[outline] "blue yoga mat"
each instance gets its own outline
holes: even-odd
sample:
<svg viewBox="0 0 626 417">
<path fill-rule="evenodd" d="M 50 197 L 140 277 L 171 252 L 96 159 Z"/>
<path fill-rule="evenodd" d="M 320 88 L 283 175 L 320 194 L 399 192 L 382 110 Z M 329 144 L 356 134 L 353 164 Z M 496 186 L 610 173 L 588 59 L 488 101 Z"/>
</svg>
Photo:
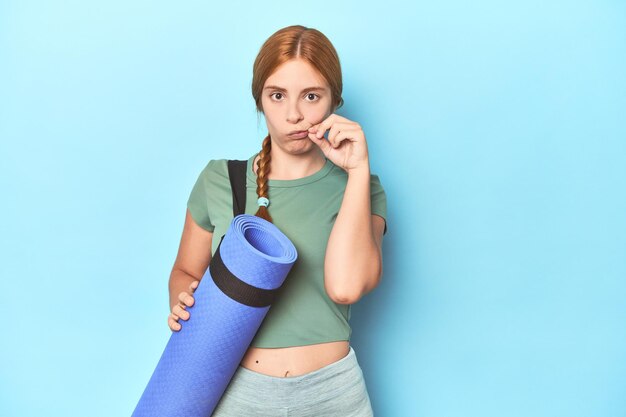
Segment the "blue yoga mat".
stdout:
<svg viewBox="0 0 626 417">
<path fill-rule="evenodd" d="M 254 215 L 241 214 L 234 217 L 226 233 L 222 238 L 208 268 L 193 295 L 195 300 L 194 306 L 186 307 L 190 314 L 189 320 L 181 322 L 182 328 L 177 332 L 173 332 L 155 369 L 133 413 L 132 417 L 159 416 L 209 417 L 221 398 L 280 289 L 297 258 L 296 247 L 274 224 Z"/>
</svg>

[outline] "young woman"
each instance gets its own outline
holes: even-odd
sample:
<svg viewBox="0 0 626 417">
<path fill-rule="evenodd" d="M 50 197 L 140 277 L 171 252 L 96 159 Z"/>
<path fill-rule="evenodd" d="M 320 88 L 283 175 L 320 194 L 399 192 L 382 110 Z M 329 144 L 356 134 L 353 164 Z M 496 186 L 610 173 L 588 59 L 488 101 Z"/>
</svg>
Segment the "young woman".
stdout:
<svg viewBox="0 0 626 417">
<path fill-rule="evenodd" d="M 382 274 L 382 241 L 386 228 L 386 196 L 378 176 L 370 173 L 368 150 L 364 133 L 359 124 L 333 112 L 343 104 L 341 67 L 336 51 L 328 39 L 316 29 L 296 25 L 277 30 L 261 47 L 253 68 L 252 92 L 258 112 L 264 113 L 268 131 L 261 150 L 248 158 L 246 211 L 271 221 L 293 242 L 298 252 L 298 258 L 287 277 L 278 300 L 273 303 L 214 412 L 217 416 L 372 416 L 372 408 L 361 369 L 350 343 L 350 306 L 378 285 Z M 169 282 L 171 313 L 167 321 L 173 332 L 182 329 L 179 319 L 188 320 L 191 314 L 185 308 L 194 304 L 193 293 L 206 270 L 221 238 L 232 221 L 232 200 L 226 159 L 212 159 L 202 171 L 191 191 L 181 243 Z"/>
</svg>

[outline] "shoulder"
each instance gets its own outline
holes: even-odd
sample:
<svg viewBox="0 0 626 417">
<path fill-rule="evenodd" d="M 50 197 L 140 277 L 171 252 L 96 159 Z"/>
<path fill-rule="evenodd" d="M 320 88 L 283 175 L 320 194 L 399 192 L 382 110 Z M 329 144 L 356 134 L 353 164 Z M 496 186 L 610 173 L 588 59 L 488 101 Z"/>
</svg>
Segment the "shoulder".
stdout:
<svg viewBox="0 0 626 417">
<path fill-rule="evenodd" d="M 200 175 L 205 181 L 218 180 L 222 178 L 228 178 L 227 159 L 210 159 L 205 165 L 201 171 Z"/>
<path fill-rule="evenodd" d="M 207 173 L 224 177 L 228 178 L 228 163 L 230 159 L 224 158 L 219 159 L 213 159 L 209 160 L 204 169 L 205 169 Z M 252 157 L 248 157 L 244 159 L 235 159 L 235 161 L 240 162 L 244 162 L 248 165 L 251 158 Z"/>
</svg>

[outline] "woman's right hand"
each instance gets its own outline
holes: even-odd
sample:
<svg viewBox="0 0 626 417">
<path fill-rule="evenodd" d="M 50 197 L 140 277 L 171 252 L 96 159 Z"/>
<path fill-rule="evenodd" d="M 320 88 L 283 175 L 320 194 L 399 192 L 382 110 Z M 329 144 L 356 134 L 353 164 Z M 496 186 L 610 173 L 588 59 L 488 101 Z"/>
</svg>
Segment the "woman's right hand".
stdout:
<svg viewBox="0 0 626 417">
<path fill-rule="evenodd" d="M 191 282 L 189 287 L 189 291 L 184 291 L 180 293 L 178 297 L 179 301 L 173 308 L 168 318 L 168 325 L 172 331 L 179 331 L 182 327 L 181 323 L 178 322 L 179 318 L 184 320 L 188 320 L 190 316 L 189 312 L 185 310 L 185 307 L 193 305 L 195 301 L 192 294 L 197 288 L 199 284 L 199 281 L 195 280 Z"/>
</svg>

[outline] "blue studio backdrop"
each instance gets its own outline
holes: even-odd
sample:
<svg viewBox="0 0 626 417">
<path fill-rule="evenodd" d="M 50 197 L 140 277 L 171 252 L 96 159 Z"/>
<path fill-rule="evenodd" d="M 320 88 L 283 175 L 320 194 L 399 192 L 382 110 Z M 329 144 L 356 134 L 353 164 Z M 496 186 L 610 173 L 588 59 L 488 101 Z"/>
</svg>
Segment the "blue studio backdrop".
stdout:
<svg viewBox="0 0 626 417">
<path fill-rule="evenodd" d="M 263 41 L 281 27 L 296 23 L 322 30 L 336 46 L 343 68 L 345 105 L 337 113 L 361 124 L 368 141 L 371 171 L 379 175 L 388 197 L 388 231 L 384 240 L 384 271 L 381 284 L 352 308 L 352 342 L 364 372 L 375 415 L 421 417 L 604 417 L 626 415 L 626 3 L 619 1 L 336 2 L 269 2 L 59 1 L 7 0 L 0 2 L 0 310 L 4 331 L 0 341 L 0 416 L 130 416 L 170 337 L 168 281 L 180 240 L 187 198 L 200 170 L 213 158 L 245 159 L 258 150 L 267 131 L 263 118 L 257 119 L 250 89 L 253 61 Z"/>
</svg>

